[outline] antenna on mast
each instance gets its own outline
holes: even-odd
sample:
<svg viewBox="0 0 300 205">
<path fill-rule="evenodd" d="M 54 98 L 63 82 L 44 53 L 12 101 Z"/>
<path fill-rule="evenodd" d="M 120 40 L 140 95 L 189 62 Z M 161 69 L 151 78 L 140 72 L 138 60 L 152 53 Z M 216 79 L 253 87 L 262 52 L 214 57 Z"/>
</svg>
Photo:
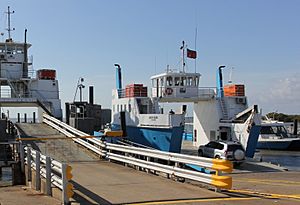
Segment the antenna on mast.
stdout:
<svg viewBox="0 0 300 205">
<path fill-rule="evenodd" d="M 232 81 L 232 75 L 234 67 L 231 67 L 230 70 L 228 83 L 230 83 L 231 85 Z"/>
<path fill-rule="evenodd" d="M 14 13 L 14 11 L 10 11 L 10 7 L 8 5 L 8 11 L 4 13 L 8 14 L 7 15 L 8 24 L 8 28 L 6 29 L 8 32 L 8 39 L 11 40 L 11 31 L 13 31 L 16 29 L 14 28 L 11 29 L 11 24 L 10 26 L 11 22 L 10 15 Z"/>
</svg>

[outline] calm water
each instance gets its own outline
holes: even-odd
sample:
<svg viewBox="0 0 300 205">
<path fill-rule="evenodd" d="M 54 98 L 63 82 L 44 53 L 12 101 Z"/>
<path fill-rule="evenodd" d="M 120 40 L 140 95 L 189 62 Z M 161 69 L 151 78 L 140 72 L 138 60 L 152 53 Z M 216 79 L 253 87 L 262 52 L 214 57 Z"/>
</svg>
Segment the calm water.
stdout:
<svg viewBox="0 0 300 205">
<path fill-rule="evenodd" d="M 257 150 L 259 151 L 255 153 L 255 157 L 253 158 L 260 159 L 262 156 L 262 161 L 266 162 L 270 162 L 274 164 L 279 164 L 284 167 L 288 168 L 289 170 L 300 171 L 300 151 L 282 151 L 264 150 Z"/>
<path fill-rule="evenodd" d="M 2 176 L 0 176 L 0 187 L 3 186 L 11 185 L 12 179 L 12 175 L 11 168 L 7 167 L 3 167 L 2 170 Z"/>
</svg>

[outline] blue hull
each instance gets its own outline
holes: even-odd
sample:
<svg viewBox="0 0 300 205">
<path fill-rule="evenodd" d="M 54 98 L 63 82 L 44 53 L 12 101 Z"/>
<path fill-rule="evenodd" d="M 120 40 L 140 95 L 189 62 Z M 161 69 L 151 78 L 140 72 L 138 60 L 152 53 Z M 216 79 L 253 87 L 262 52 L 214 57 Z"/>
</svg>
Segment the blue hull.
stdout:
<svg viewBox="0 0 300 205">
<path fill-rule="evenodd" d="M 266 142 L 262 142 L 258 141 L 256 149 L 263 149 L 280 150 L 300 150 L 300 138 L 299 140 L 285 141 L 284 140 L 280 141 L 275 141 L 269 142 L 271 141 Z"/>
<path fill-rule="evenodd" d="M 171 152 L 180 153 L 181 149 L 183 129 L 183 127 L 164 128 L 146 127 L 138 127 L 128 126 L 126 127 L 127 131 L 127 139 L 133 142 L 144 145 L 145 146 L 150 147 L 163 151 Z M 112 129 L 118 129 L 120 125 L 116 125 L 112 127 L 114 128 Z"/>
</svg>

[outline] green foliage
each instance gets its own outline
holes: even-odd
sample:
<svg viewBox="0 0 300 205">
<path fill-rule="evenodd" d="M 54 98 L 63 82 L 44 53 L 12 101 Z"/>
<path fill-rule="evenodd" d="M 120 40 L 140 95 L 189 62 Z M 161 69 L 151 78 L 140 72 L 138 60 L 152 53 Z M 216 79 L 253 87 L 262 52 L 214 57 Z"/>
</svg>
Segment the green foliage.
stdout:
<svg viewBox="0 0 300 205">
<path fill-rule="evenodd" d="M 294 120 L 298 120 L 299 123 L 300 121 L 300 115 L 289 115 L 282 113 L 278 113 L 270 112 L 272 113 L 268 113 L 266 116 L 271 119 L 285 122 L 293 122 Z"/>
</svg>

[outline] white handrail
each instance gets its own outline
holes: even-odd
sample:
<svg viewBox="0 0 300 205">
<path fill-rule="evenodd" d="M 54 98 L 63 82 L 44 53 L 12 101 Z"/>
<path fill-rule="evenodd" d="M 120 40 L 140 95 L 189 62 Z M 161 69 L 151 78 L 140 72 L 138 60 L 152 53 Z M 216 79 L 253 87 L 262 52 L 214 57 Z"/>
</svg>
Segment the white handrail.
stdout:
<svg viewBox="0 0 300 205">
<path fill-rule="evenodd" d="M 221 171 L 230 172 L 232 171 L 232 163 L 226 160 L 214 159 L 167 152 L 156 150 L 135 147 L 109 143 L 95 138 L 94 139 L 88 138 L 87 141 L 77 138 L 72 139 L 77 142 L 101 156 L 107 159 L 117 161 L 136 166 L 142 167 L 149 170 L 159 171 L 179 177 L 182 177 L 210 184 L 219 188 L 231 188 L 232 179 L 228 176 L 220 176 Z M 80 136 L 89 136 L 89 135 L 70 126 L 44 113 L 44 122 L 61 132 L 70 137 L 77 135 Z M 196 165 L 208 169 L 217 171 L 210 174 L 198 172 L 199 171 L 188 170 L 180 166 L 181 164 Z M 150 158 L 157 159 L 161 159 L 167 161 L 173 162 L 173 165 L 167 165 L 156 162 L 151 162 Z"/>
<path fill-rule="evenodd" d="M 49 196 L 52 192 L 51 186 L 53 185 L 61 190 L 62 190 L 62 200 L 64 204 L 69 204 L 69 197 L 67 192 L 70 192 L 68 184 L 70 179 L 67 176 L 67 170 L 68 165 L 59 162 L 46 156 L 35 150 L 31 148 L 25 147 L 22 144 L 20 147 L 20 151 L 24 153 L 21 154 L 21 159 L 28 167 L 27 176 L 28 174 L 27 178 L 30 182 L 32 180 L 31 176 L 32 174 L 31 169 L 35 170 L 35 190 L 41 190 L 41 176 L 46 179 L 46 191 Z M 25 154 L 27 155 L 25 158 Z"/>
</svg>

